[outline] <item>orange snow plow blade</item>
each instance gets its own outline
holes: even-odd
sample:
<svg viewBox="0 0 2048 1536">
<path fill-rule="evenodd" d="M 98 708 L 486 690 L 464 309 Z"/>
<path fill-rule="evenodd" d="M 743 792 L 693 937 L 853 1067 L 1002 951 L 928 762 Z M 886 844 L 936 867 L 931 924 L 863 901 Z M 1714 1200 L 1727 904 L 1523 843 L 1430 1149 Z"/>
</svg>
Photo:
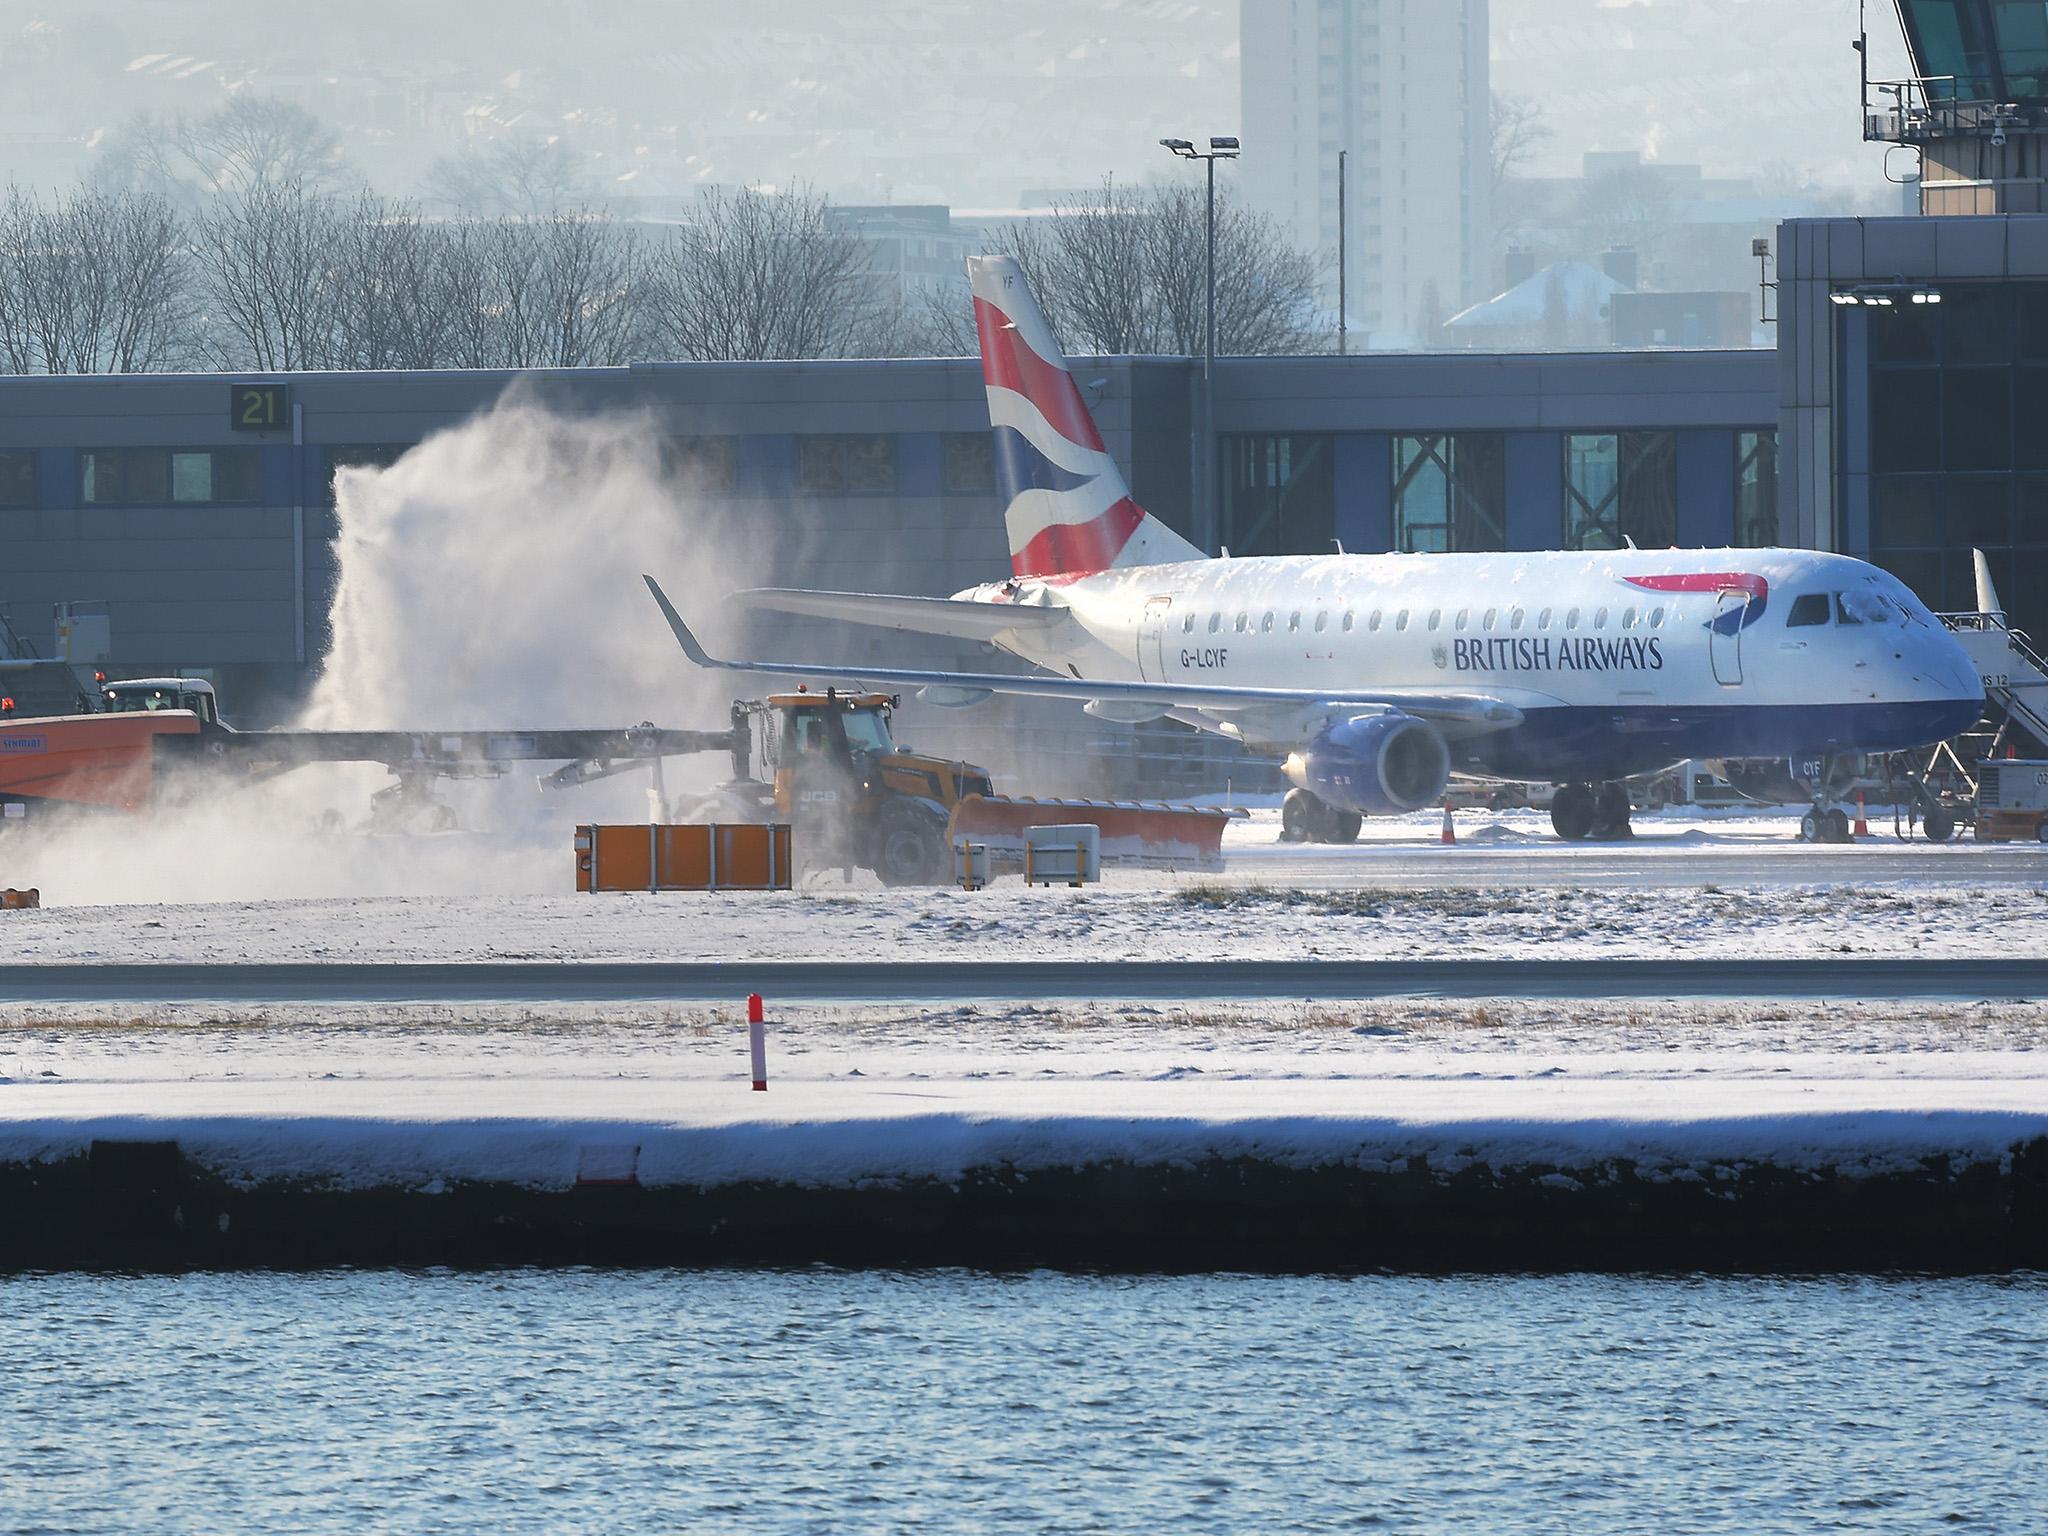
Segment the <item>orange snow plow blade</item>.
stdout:
<svg viewBox="0 0 2048 1536">
<path fill-rule="evenodd" d="M 1045 825 L 1093 824 L 1100 829 L 1103 860 L 1213 870 L 1222 867 L 1221 840 L 1227 824 L 1248 814 L 1243 810 L 1141 801 L 1130 802 L 967 795 L 954 808 L 948 827 L 949 845 L 963 840 L 1001 852 L 1021 854 L 1024 829 Z"/>
</svg>

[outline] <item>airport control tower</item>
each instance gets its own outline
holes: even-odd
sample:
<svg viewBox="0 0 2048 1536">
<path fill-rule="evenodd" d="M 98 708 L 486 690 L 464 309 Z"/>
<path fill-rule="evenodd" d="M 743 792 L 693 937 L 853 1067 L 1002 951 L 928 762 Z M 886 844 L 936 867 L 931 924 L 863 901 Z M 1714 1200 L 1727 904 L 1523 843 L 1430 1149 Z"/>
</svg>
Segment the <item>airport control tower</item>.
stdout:
<svg viewBox="0 0 2048 1536">
<path fill-rule="evenodd" d="M 1864 79 L 1864 137 L 1919 151 L 1921 214 L 1970 215 L 2048 212 L 2048 6 L 2036 0 L 1895 0 L 1915 77 L 1900 81 L 1871 80 Z"/>
</svg>

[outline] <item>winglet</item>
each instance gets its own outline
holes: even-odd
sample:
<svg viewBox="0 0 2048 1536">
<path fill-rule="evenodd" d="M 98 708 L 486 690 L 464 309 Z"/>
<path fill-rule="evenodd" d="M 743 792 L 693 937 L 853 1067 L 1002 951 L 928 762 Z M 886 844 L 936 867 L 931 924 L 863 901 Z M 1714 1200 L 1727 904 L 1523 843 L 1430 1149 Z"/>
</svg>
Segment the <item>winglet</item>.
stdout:
<svg viewBox="0 0 2048 1536">
<path fill-rule="evenodd" d="M 643 578 L 685 655 L 697 666 L 705 668 L 726 668 L 732 664 L 711 657 L 696 639 L 654 578 L 643 573 Z"/>
</svg>

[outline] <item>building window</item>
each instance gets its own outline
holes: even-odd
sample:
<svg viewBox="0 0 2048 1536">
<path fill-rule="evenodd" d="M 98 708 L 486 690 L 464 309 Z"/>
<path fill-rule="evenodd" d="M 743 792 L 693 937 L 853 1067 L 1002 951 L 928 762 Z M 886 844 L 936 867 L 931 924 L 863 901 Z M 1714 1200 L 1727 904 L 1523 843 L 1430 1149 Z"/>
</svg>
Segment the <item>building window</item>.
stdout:
<svg viewBox="0 0 2048 1536">
<path fill-rule="evenodd" d="M 799 438 L 798 489 L 808 492 L 859 492 L 892 491 L 895 487 L 894 442 L 888 435 L 857 436 L 805 436 Z"/>
<path fill-rule="evenodd" d="M 2035 476 L 2048 469 L 2048 436 L 2039 426 L 2048 413 L 2048 282 L 1943 282 L 1940 306 L 1855 306 L 1835 323 L 1861 330 L 1871 362 L 1868 378 L 1868 463 L 1870 478 L 1870 558 L 1896 574 L 1937 612 L 1974 607 L 1974 550 L 1982 549 L 2016 626 L 2040 628 L 2048 617 L 2048 536 L 2037 516 L 2043 488 Z"/>
<path fill-rule="evenodd" d="M 1334 534 L 1334 440 L 1326 435 L 1232 436 L 1224 440 L 1224 494 L 1222 543 L 1239 556 L 1316 553 L 1327 552 Z"/>
<path fill-rule="evenodd" d="M 32 450 L 0 450 L 0 508 L 31 508 L 38 505 L 36 467 L 36 453 Z"/>
<path fill-rule="evenodd" d="M 1627 431 L 1608 434 L 1568 434 L 1565 439 L 1566 474 L 1565 547 L 1573 549 L 1618 549 L 1630 540 L 1639 547 L 1670 547 L 1676 540 L 1676 437 L 1668 431 Z"/>
<path fill-rule="evenodd" d="M 1734 542 L 1737 547 L 1756 548 L 1776 547 L 1779 543 L 1777 501 L 1777 459 L 1775 431 L 1738 432 L 1736 439 L 1737 470 Z"/>
<path fill-rule="evenodd" d="M 943 451 L 943 489 L 949 493 L 987 493 L 996 489 L 993 437 L 989 432 L 945 434 Z"/>
<path fill-rule="evenodd" d="M 664 474 L 685 480 L 687 489 L 716 493 L 731 493 L 736 486 L 736 443 L 733 437 L 721 435 L 680 435 L 668 438 L 664 445 Z"/>
<path fill-rule="evenodd" d="M 1480 432 L 1449 435 L 1403 436 L 1395 438 L 1392 470 L 1395 548 L 1405 552 L 1452 552 L 1497 551 L 1506 549 L 1503 434 Z"/>
<path fill-rule="evenodd" d="M 82 500 L 89 505 L 245 504 L 260 500 L 260 462 L 255 448 L 202 450 L 167 450 L 145 449 L 95 450 L 82 453 Z"/>
</svg>

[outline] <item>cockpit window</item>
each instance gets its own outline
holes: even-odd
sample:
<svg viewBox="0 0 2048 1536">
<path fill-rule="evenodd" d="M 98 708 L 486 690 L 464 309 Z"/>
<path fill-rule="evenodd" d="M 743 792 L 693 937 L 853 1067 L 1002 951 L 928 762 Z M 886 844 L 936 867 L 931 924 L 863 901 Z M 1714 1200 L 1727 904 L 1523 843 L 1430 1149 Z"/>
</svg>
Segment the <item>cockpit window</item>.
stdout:
<svg viewBox="0 0 2048 1536">
<path fill-rule="evenodd" d="M 1872 589 L 1849 590 L 1837 595 L 1838 619 L 1843 624 L 1885 624 L 1895 622 L 1897 616 L 1880 595 Z"/>
<path fill-rule="evenodd" d="M 1823 593 L 1807 593 L 1795 598 L 1789 611 L 1786 623 L 1788 628 L 1826 625 L 1830 619 L 1830 597 Z"/>
</svg>

